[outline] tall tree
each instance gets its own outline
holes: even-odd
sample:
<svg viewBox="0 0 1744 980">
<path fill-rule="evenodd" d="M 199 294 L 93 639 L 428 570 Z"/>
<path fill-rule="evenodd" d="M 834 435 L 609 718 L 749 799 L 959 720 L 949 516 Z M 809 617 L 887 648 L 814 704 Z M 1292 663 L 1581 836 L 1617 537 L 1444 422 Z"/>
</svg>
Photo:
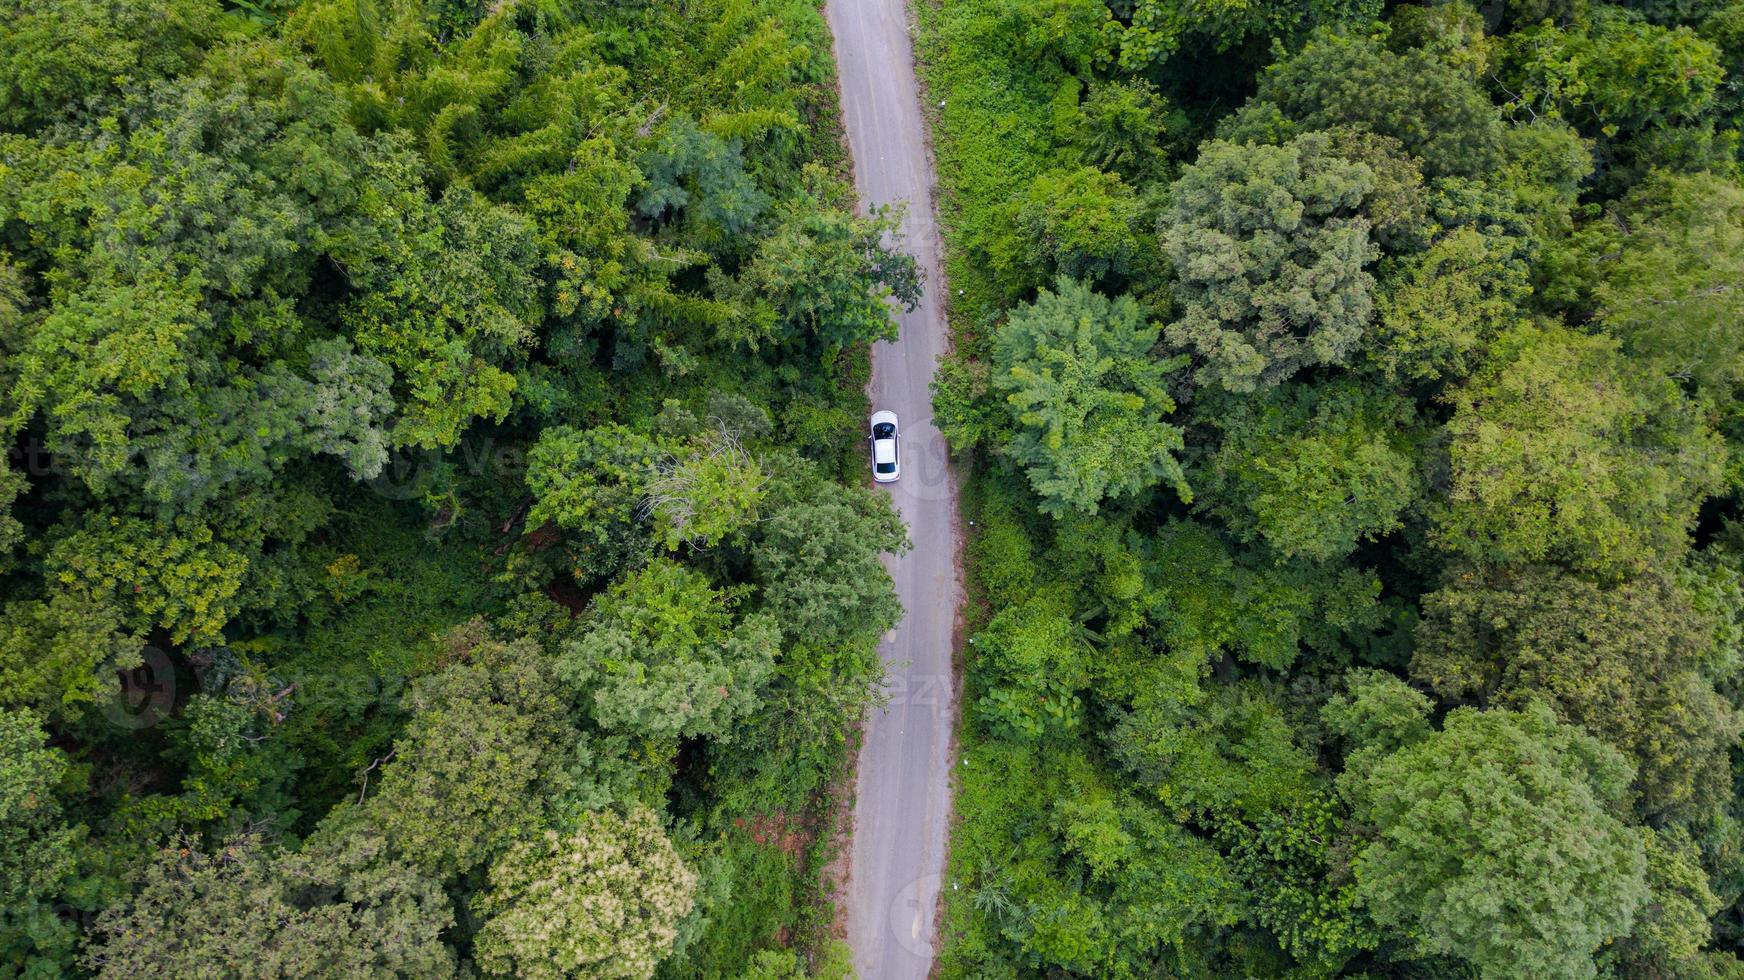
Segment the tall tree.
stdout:
<svg viewBox="0 0 1744 980">
<path fill-rule="evenodd" d="M 1255 101 L 1277 106 L 1285 117 L 1310 130 L 1353 124 L 1398 140 L 1409 153 L 1421 159 L 1426 176 L 1482 176 L 1502 163 L 1502 126 L 1499 112 L 1475 84 L 1469 67 L 1425 49 L 1390 50 L 1380 37 L 1321 32 L 1290 57 L 1268 68 L 1260 78 Z"/>
<path fill-rule="evenodd" d="M 608 811 L 584 814 L 572 832 L 551 831 L 515 846 L 491 867 L 489 886 L 474 898 L 474 909 L 483 919 L 477 942 L 479 964 L 492 974 L 545 978 L 583 977 L 604 980 L 646 980 L 675 943 L 679 921 L 692 911 L 698 875 L 682 861 L 651 810 L 636 808 L 623 817 Z"/>
<path fill-rule="evenodd" d="M 1715 176 L 1660 173 L 1649 177 L 1583 231 L 1575 251 L 1580 261 L 1570 270 L 1591 291 L 1598 322 L 1641 361 L 1673 378 L 1687 379 L 1704 398 L 1720 403 L 1728 401 L 1744 382 L 1744 338 L 1737 334 L 1744 322 L 1744 300 L 1733 286 L 1744 272 L 1744 191 L 1732 180 Z"/>
<path fill-rule="evenodd" d="M 1201 145 L 1199 157 L 1172 186 L 1169 206 L 1159 222 L 1164 252 L 1175 267 L 1181 315 L 1165 332 L 1172 346 L 1198 356 L 1197 382 L 1244 393 L 1278 384 L 1306 366 L 1344 363 L 1358 347 L 1373 310 L 1373 279 L 1365 268 L 1376 257 L 1362 203 L 1375 187 L 1372 169 L 1335 156 L 1330 136 L 1310 133 L 1278 146 L 1211 141 Z"/>
<path fill-rule="evenodd" d="M 1521 324 L 1499 337 L 1488 364 L 1466 385 L 1448 396 L 1456 412 L 1449 423 L 1452 485 L 1448 503 L 1441 510 L 1434 538 L 1443 548 L 1480 563 L 1507 564 L 1555 560 L 1598 575 L 1621 576 L 1644 570 L 1658 558 L 1682 552 L 1699 502 L 1717 486 L 1724 452 L 1718 439 L 1670 381 L 1627 360 L 1610 337 L 1580 334 L 1559 325 Z"/>
<path fill-rule="evenodd" d="M 1696 818 L 1710 813 L 1723 798 L 1729 771 L 1725 750 L 1744 730 L 1744 718 L 1714 689 L 1715 682 L 1729 679 L 1706 674 L 1720 661 L 1715 611 L 1700 607 L 1687 584 L 1665 572 L 1652 572 L 1609 588 L 1549 568 L 1531 567 L 1489 574 L 1462 568 L 1450 573 L 1441 589 L 1426 596 L 1411 673 L 1443 696 L 1517 708 L 1538 699 L 1552 706 L 1565 721 L 1579 725 L 1629 756 L 1637 768 L 1635 800 L 1644 815 L 1655 820 Z"/>
<path fill-rule="evenodd" d="M 1182 363 L 1155 356 L 1158 333 L 1132 298 L 1109 299 L 1082 282 L 1062 278 L 1052 290 L 1043 290 L 1034 302 L 1015 310 L 995 339 L 993 387 L 1004 395 L 1017 430 L 1005 450 L 1024 468 L 1046 512 L 1058 515 L 1070 510 L 1094 513 L 1106 498 L 1136 495 L 1166 480 L 1185 500 L 1192 497 L 1175 454 L 1183 445 L 1181 430 L 1163 420 L 1176 406 L 1168 391 L 1168 374 Z"/>
<path fill-rule="evenodd" d="M 1358 891 L 1378 924 L 1405 932 L 1421 952 L 1465 958 L 1486 977 L 1596 977 L 1594 955 L 1603 944 L 1627 934 L 1647 894 L 1643 839 L 1615 815 L 1633 772 L 1618 753 L 1555 718 L 1549 708 L 1536 704 L 1522 711 L 1455 709 L 1441 729 L 1340 777 L 1340 785 L 1374 836 L 1353 860 Z"/>
<path fill-rule="evenodd" d="M 659 739 L 729 735 L 735 722 L 756 709 L 761 688 L 770 676 L 781 633 L 774 619 L 764 612 L 736 616 L 734 599 L 712 588 L 706 576 L 664 558 L 622 578 L 593 602 L 588 629 L 567 645 L 558 663 L 564 680 L 592 691 L 592 717 L 608 729 Z"/>
<path fill-rule="evenodd" d="M 381 860 L 370 850 L 276 854 L 257 839 L 241 836 L 208 853 L 187 840 L 158 852 L 140 874 L 134 894 L 99 915 L 83 964 L 100 977 L 246 975 L 277 978 L 433 976 L 452 976 L 457 968 L 453 954 L 440 937 L 454 922 L 453 911 L 438 883 L 399 863 Z"/>
<path fill-rule="evenodd" d="M 1199 415 L 1222 432 L 1223 439 L 1194 480 L 1201 489 L 1200 505 L 1224 518 L 1247 541 L 1263 540 L 1284 556 L 1324 560 L 1347 556 L 1360 542 L 1399 529 L 1402 511 L 1414 504 L 1423 487 L 1417 460 L 1418 424 L 1412 404 L 1397 396 L 1352 382 L 1317 385 L 1286 384 L 1258 395 L 1209 400 L 1199 406 Z"/>
</svg>

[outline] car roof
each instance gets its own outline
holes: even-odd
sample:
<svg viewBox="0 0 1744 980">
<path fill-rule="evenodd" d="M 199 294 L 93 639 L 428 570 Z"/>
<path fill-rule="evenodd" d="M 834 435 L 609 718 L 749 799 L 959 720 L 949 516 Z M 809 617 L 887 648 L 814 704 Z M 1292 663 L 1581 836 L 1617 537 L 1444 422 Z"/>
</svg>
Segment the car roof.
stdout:
<svg viewBox="0 0 1744 980">
<path fill-rule="evenodd" d="M 896 448 L 894 439 L 874 440 L 874 461 L 880 463 L 895 462 Z"/>
</svg>

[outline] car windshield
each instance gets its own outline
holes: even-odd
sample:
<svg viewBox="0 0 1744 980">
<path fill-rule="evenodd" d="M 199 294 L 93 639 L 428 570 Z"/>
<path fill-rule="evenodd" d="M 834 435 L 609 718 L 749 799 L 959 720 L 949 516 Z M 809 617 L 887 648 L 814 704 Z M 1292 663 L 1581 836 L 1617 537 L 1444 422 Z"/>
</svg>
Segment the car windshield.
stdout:
<svg viewBox="0 0 1744 980">
<path fill-rule="evenodd" d="M 897 465 L 893 462 L 885 462 L 876 464 L 876 473 L 886 474 L 894 472 Z"/>
<path fill-rule="evenodd" d="M 873 427 L 873 434 L 875 438 L 884 439 L 890 438 L 895 435 L 895 425 L 891 423 L 879 423 Z"/>
</svg>

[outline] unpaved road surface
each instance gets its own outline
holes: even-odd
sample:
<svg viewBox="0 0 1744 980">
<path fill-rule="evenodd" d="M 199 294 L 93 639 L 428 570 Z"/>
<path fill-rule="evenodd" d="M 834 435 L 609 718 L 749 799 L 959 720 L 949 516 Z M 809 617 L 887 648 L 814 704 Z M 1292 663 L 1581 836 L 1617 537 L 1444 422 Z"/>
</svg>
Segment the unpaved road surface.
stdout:
<svg viewBox="0 0 1744 980">
<path fill-rule="evenodd" d="M 901 479 L 889 488 L 915 547 L 887 563 L 907 613 L 879 648 L 887 666 L 890 703 L 868 716 L 858 768 L 846 908 L 848 936 L 860 980 L 922 980 L 931 968 L 947 835 L 955 691 L 952 670 L 953 625 L 960 594 L 955 568 L 954 488 L 944 442 L 932 424 L 930 384 L 939 358 L 947 348 L 939 242 L 932 206 L 933 178 L 904 0 L 826 0 L 826 16 L 833 32 L 843 113 L 861 205 L 906 204 L 903 243 L 918 259 L 926 278 L 923 298 L 917 310 L 899 317 L 900 339 L 875 345 L 870 396 L 873 410 L 893 409 L 901 421 Z"/>
</svg>

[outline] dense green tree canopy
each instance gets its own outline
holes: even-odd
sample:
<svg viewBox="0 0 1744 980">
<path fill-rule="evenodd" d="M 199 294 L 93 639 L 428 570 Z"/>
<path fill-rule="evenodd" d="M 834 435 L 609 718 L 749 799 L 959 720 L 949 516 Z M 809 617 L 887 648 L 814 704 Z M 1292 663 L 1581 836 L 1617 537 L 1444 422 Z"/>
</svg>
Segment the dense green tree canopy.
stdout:
<svg viewBox="0 0 1744 980">
<path fill-rule="evenodd" d="M 1450 574 L 1443 588 L 1424 597 L 1418 647 L 1411 673 L 1445 697 L 1472 697 L 1484 703 L 1514 707 L 1539 699 L 1626 754 L 1637 767 L 1636 799 L 1646 814 L 1690 816 L 1711 810 L 1723 790 L 1726 770 L 1722 747 L 1737 740 L 1741 723 L 1734 706 L 1716 692 L 1704 669 L 1715 662 L 1716 625 L 1710 611 L 1698 607 L 1685 584 L 1654 573 L 1608 589 L 1549 568 L 1527 568 L 1487 577 L 1469 569 Z"/>
<path fill-rule="evenodd" d="M 1186 500 L 1192 497 L 1174 452 L 1182 446 L 1180 429 L 1163 420 L 1176 406 L 1168 391 L 1167 375 L 1178 363 L 1156 358 L 1158 330 L 1130 297 L 1112 301 L 1083 283 L 1064 278 L 1016 313 L 999 338 L 993 385 L 1004 397 L 1016 428 L 1005 450 L 1022 465 L 1048 513 L 1061 514 L 1071 510 L 1094 513 L 1106 498 L 1133 495 L 1166 481 Z"/>
<path fill-rule="evenodd" d="M 1373 311 L 1373 278 L 1364 268 L 1375 258 L 1362 202 L 1376 188 L 1371 168 L 1336 156 L 1330 138 L 1315 133 L 1279 146 L 1209 142 L 1171 189 L 1171 202 L 1160 221 L 1164 251 L 1178 273 L 1182 316 L 1167 328 L 1168 343 L 1198 356 L 1197 382 L 1240 393 L 1275 385 L 1307 366 L 1343 363 L 1359 345 Z"/>
<path fill-rule="evenodd" d="M 1358 892 L 1378 923 L 1406 929 L 1423 951 L 1461 956 L 1489 977 L 1597 976 L 1593 958 L 1600 945 L 1626 933 L 1647 893 L 1642 839 L 1613 813 L 1632 773 L 1622 757 L 1577 730 L 1558 723 L 1548 709 L 1537 705 L 1523 711 L 1455 709 L 1440 730 L 1348 774 L 1341 784 L 1353 801 L 1356 817 L 1373 828 L 1374 837 L 1354 859 Z"/>
<path fill-rule="evenodd" d="M 1738 257 L 1744 248 L 1744 191 L 1736 183 L 1708 175 L 1658 175 L 1646 180 L 1585 231 L 1578 246 L 1598 320 L 1642 362 L 1676 379 L 1688 379 L 1705 397 L 1725 402 L 1744 381 L 1744 363 L 1740 363 L 1735 331 L 1744 320 L 1738 308 Z"/>
<path fill-rule="evenodd" d="M 1312 387 L 1287 383 L 1266 393 L 1230 399 L 1213 409 L 1208 421 L 1222 431 L 1222 442 L 1195 483 L 1201 488 L 1200 504 L 1223 518 L 1237 534 L 1249 541 L 1263 539 L 1284 556 L 1321 560 L 1344 557 L 1360 542 L 1401 528 L 1401 513 L 1415 502 L 1422 484 L 1416 461 L 1416 420 L 1410 402 L 1380 391 L 1351 384 Z"/>
<path fill-rule="evenodd" d="M 1144 0 L 948 0 L 919 6 L 917 51 L 931 96 L 956 349 L 936 381 L 935 415 L 969 474 L 963 749 L 938 973 L 944 976 L 1732 977 L 1744 972 L 1744 833 L 1740 833 L 1741 656 L 1738 275 L 1744 4 L 1591 0 L 1237 6 Z M 1192 492 L 1085 493 L 1097 506 L 1065 506 L 1060 472 L 1111 474 L 1106 458 L 1137 465 L 1158 442 L 1031 426 L 1054 419 L 1010 370 L 1036 348 L 1037 311 L 1059 305 L 1045 275 L 1076 268 L 1099 309 L 1130 303 L 1162 331 L 1138 356 L 1081 344 L 1082 378 L 1155 377 L 1166 396 L 1135 416 L 1170 427 L 1169 457 Z M 1175 871 L 1199 912 L 1160 902 L 1151 931 L 1125 927 L 1119 887 L 1146 876 L 1139 827 L 1152 843 L 1192 838 Z M 1129 210 L 1155 229 L 1156 261 L 1125 261 Z"/>
<path fill-rule="evenodd" d="M 898 612 L 879 554 L 903 542 L 889 499 L 860 486 L 866 346 L 894 331 L 890 303 L 913 305 L 920 281 L 896 214 L 859 215 L 838 136 L 830 38 L 817 6 L 785 0 L 711 0 L 675 5 L 412 0 L 105 0 L 95 4 L 0 2 L 0 613 L 0 730 L 6 749 L 0 975 L 444 975 L 578 966 L 588 927 L 636 954 L 630 975 L 733 977 L 762 952 L 813 942 L 815 858 L 760 844 L 745 826 L 820 824 L 855 721 L 877 690 L 877 640 Z M 610 925 L 589 918 L 596 896 L 642 889 L 604 857 L 616 839 L 684 895 Z M 601 871 L 593 889 L 457 917 L 493 887 L 528 893 L 571 858 Z M 573 849 L 532 852 L 553 831 Z"/>
<path fill-rule="evenodd" d="M 675 851 L 651 810 L 635 809 L 626 817 L 607 812 L 588 815 L 571 834 L 548 830 L 542 838 L 515 845 L 490 870 L 490 886 L 475 899 L 475 911 L 484 917 L 479 939 L 479 964 L 494 974 L 536 977 L 649 978 L 676 938 L 678 921 L 692 909 L 697 877 Z"/>
<path fill-rule="evenodd" d="M 453 953 L 441 942 L 440 932 L 454 922 L 453 911 L 437 883 L 401 864 L 373 862 L 360 865 L 358 852 L 275 856 L 257 841 L 239 837 L 209 855 L 184 844 L 163 850 L 143 869 L 137 893 L 128 903 L 106 910 L 95 925 L 98 938 L 83 961 L 99 977 L 237 975 L 280 977 L 446 975 L 455 972 Z"/>
<path fill-rule="evenodd" d="M 1146 235 L 1141 227 L 1142 205 L 1119 177 L 1088 166 L 1077 169 L 1044 173 L 1012 198 L 1004 220 L 1005 229 L 986 243 L 989 264 L 1014 296 L 1063 276 L 1093 282 L 1124 281 L 1146 253 Z"/>
<path fill-rule="evenodd" d="M 1577 333 L 1564 327 L 1521 324 L 1497 339 L 1490 363 L 1465 386 L 1449 395 L 1456 412 L 1449 424 L 1452 488 L 1435 532 L 1445 548 L 1481 563 L 1503 564 L 1554 559 L 1597 574 L 1618 575 L 1643 570 L 1656 556 L 1680 553 L 1701 498 L 1716 488 L 1725 448 L 1669 380 L 1624 358 L 1611 337 Z"/>
<path fill-rule="evenodd" d="M 566 683 L 593 690 L 594 716 L 606 728 L 659 738 L 728 735 L 733 722 L 756 708 L 759 689 L 768 677 L 780 639 L 775 619 L 760 613 L 735 617 L 730 598 L 711 588 L 706 578 L 671 561 L 659 560 L 621 580 L 594 602 L 591 625 L 567 646 L 557 666 Z"/>
</svg>

